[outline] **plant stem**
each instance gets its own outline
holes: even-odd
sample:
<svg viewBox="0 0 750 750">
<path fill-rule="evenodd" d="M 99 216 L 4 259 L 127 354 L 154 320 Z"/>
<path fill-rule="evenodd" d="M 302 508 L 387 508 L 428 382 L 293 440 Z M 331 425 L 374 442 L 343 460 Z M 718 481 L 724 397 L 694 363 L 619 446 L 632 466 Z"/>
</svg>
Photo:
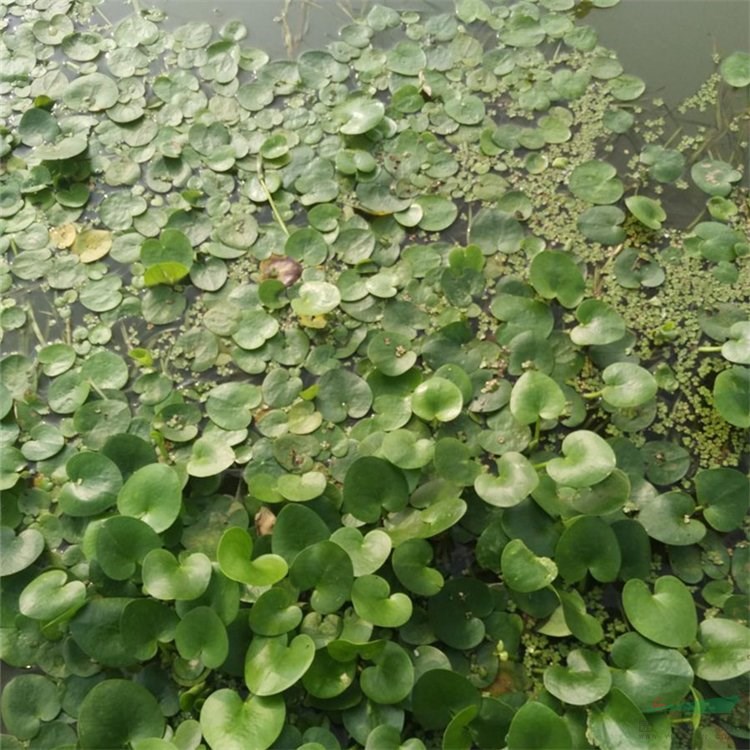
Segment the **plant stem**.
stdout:
<svg viewBox="0 0 750 750">
<path fill-rule="evenodd" d="M 278 224 L 287 237 L 291 234 L 289 231 L 279 212 L 270 192 L 264 179 L 262 164 L 262 157 L 259 157 L 257 166 L 258 168 L 258 180 L 265 194 L 270 206 L 275 219 Z"/>
<path fill-rule="evenodd" d="M 722 348 L 721 346 L 702 346 L 697 348 L 697 352 L 705 353 L 720 352 Z"/>
</svg>

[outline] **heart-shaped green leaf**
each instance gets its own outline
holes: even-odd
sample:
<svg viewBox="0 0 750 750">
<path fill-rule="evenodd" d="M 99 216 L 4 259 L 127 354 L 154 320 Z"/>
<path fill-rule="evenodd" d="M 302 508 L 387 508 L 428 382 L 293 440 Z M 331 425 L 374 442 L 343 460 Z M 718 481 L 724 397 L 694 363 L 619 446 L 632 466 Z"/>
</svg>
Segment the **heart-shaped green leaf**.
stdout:
<svg viewBox="0 0 750 750">
<path fill-rule="evenodd" d="M 750 427 L 750 368 L 746 367 L 735 366 L 719 373 L 714 382 L 713 394 L 715 406 L 721 416 L 728 422 L 733 425 L 744 429 Z"/>
<path fill-rule="evenodd" d="M 330 532 L 322 518 L 313 510 L 303 505 L 289 504 L 284 507 L 277 517 L 271 540 L 272 553 L 281 557 L 289 564 L 293 563 L 295 557 L 304 549 L 318 542 L 329 538 Z"/>
<path fill-rule="evenodd" d="M 313 609 L 322 614 L 328 614 L 337 611 L 349 597 L 354 576 L 352 562 L 346 551 L 329 539 L 317 543 L 301 551 L 296 557 L 289 570 L 290 581 L 299 591 L 314 589 L 309 602 Z"/>
<path fill-rule="evenodd" d="M 23 530 L 16 536 L 13 530 L 7 526 L 0 526 L 0 577 L 12 575 L 29 567 L 43 552 L 45 545 L 45 538 L 38 530 L 30 528 Z"/>
<path fill-rule="evenodd" d="M 123 644 L 129 653 L 133 653 L 139 660 L 146 661 L 152 658 L 156 655 L 159 643 L 172 641 L 179 619 L 173 609 L 162 603 L 150 598 L 141 598 L 132 600 L 123 607 L 119 622 Z"/>
<path fill-rule="evenodd" d="M 391 538 L 383 531 L 379 529 L 373 529 L 363 536 L 358 529 L 351 527 L 343 527 L 338 529 L 331 535 L 330 540 L 346 551 L 352 561 L 354 577 L 359 577 L 376 572 L 387 560 L 392 548 Z"/>
<path fill-rule="evenodd" d="M 214 750 L 265 750 L 271 746 L 281 733 L 286 715 L 285 705 L 282 696 L 262 697 L 253 695 L 243 702 L 235 690 L 224 688 L 210 694 L 201 708 L 200 719 L 201 729 L 207 743 Z"/>
<path fill-rule="evenodd" d="M 563 411 L 566 405 L 566 400 L 561 388 L 553 379 L 541 372 L 533 370 L 529 370 L 522 375 L 514 385 L 511 393 L 510 404 L 510 409 L 513 416 L 520 424 L 529 424 L 541 419 L 556 419 Z"/>
<path fill-rule="evenodd" d="M 117 465 L 103 454 L 91 452 L 82 452 L 72 456 L 65 465 L 65 471 L 69 480 L 62 488 L 58 500 L 61 510 L 68 515 L 80 517 L 98 514 L 115 504 L 119 490 L 122 486 L 122 477 Z"/>
<path fill-rule="evenodd" d="M 463 395 L 457 385 L 445 378 L 434 376 L 419 385 L 412 394 L 411 403 L 413 411 L 416 415 L 427 421 L 436 420 L 443 422 L 448 422 L 456 418 L 461 412 L 463 404 Z"/>
<path fill-rule="evenodd" d="M 219 439 L 204 437 L 200 437 L 193 443 L 191 456 L 187 464 L 187 470 L 190 475 L 196 477 L 207 477 L 220 474 L 231 466 L 235 461 L 235 455 L 231 446 Z"/>
<path fill-rule="evenodd" d="M 617 688 L 613 688 L 604 707 L 591 709 L 588 722 L 588 730 L 598 747 L 604 750 L 615 750 L 615 748 L 639 748 L 644 747 L 644 728 L 649 726 L 647 721 L 643 714 L 631 700 Z M 654 747 L 648 739 L 652 733 L 649 727 L 645 746 Z"/>
<path fill-rule="evenodd" d="M 325 475 L 317 471 L 310 471 L 303 474 L 284 474 L 277 478 L 276 489 L 283 498 L 295 502 L 306 502 L 322 495 L 325 490 L 327 483 Z"/>
<path fill-rule="evenodd" d="M 602 626 L 598 620 L 587 612 L 585 603 L 579 592 L 574 589 L 570 591 L 563 591 L 557 590 L 557 595 L 560 600 L 566 625 L 577 639 L 588 645 L 592 645 L 602 640 L 604 636 Z"/>
<path fill-rule="evenodd" d="M 568 185 L 572 193 L 577 197 L 595 204 L 611 204 L 616 202 L 621 196 L 623 192 L 623 184 L 617 177 L 617 169 L 609 163 L 597 160 L 589 160 L 575 167 L 569 178 Z"/>
<path fill-rule="evenodd" d="M 20 740 L 30 739 L 37 735 L 43 722 L 49 722 L 57 716 L 61 708 L 60 693 L 54 682 L 47 677 L 35 674 L 22 674 L 15 677 L 5 684 L 0 705 L 2 717 L 5 727 Z"/>
<path fill-rule="evenodd" d="M 694 164 L 691 170 L 691 178 L 699 188 L 709 195 L 714 196 L 726 196 L 731 192 L 733 183 L 741 179 L 742 173 L 727 162 L 716 160 L 707 159 Z"/>
<path fill-rule="evenodd" d="M 244 675 L 247 686 L 256 696 L 272 696 L 283 692 L 300 679 L 310 666 L 315 656 L 315 644 L 312 638 L 304 633 L 294 637 L 288 645 L 286 635 L 270 638 L 255 636 L 246 654 Z"/>
<path fill-rule="evenodd" d="M 414 668 L 407 652 L 396 643 L 390 641 L 385 643 L 384 647 L 373 659 L 374 665 L 363 670 L 360 676 L 360 685 L 364 694 L 371 700 L 379 704 L 393 704 L 402 701 L 410 694 L 414 681 Z"/>
<path fill-rule="evenodd" d="M 703 523 L 691 517 L 695 510 L 695 504 L 692 497 L 682 492 L 675 491 L 662 494 L 645 499 L 639 513 L 638 520 L 646 530 L 650 537 L 671 545 L 680 546 L 685 546 L 693 544 L 701 540 L 706 535 L 706 528 Z"/>
<path fill-rule="evenodd" d="M 178 561 L 167 549 L 154 549 L 145 556 L 142 565 L 142 575 L 145 592 L 157 599 L 166 600 L 190 600 L 198 598 L 207 589 L 212 569 L 210 558 L 201 553 L 188 554 Z"/>
<path fill-rule="evenodd" d="M 86 598 L 86 587 L 81 581 L 75 580 L 68 582 L 68 574 L 62 570 L 49 570 L 34 578 L 21 592 L 19 600 L 19 609 L 22 614 L 35 620 L 50 621 L 66 613 L 72 613 L 84 605 Z"/>
<path fill-rule="evenodd" d="M 117 505 L 119 512 L 125 516 L 133 516 L 147 523 L 155 532 L 159 533 L 169 528 L 178 516 L 182 505 L 182 483 L 175 469 L 165 464 L 151 463 L 137 470 L 129 477 L 118 494 Z"/>
<path fill-rule="evenodd" d="M 505 583 L 513 590 L 525 593 L 536 591 L 547 586 L 556 578 L 558 571 L 556 564 L 549 558 L 536 556 L 521 539 L 512 539 L 503 549 L 501 560 L 501 569 Z"/>
<path fill-rule="evenodd" d="M 383 627 L 399 627 L 410 619 L 412 612 L 412 603 L 408 596 L 402 593 L 391 593 L 389 583 L 384 579 L 375 575 L 367 575 L 356 579 L 351 589 L 351 599 L 357 614 L 365 620 L 375 625 Z"/>
<path fill-rule="evenodd" d="M 312 664 L 302 678 L 302 684 L 309 694 L 316 698 L 326 699 L 340 695 L 351 686 L 354 681 L 357 670 L 357 663 L 354 658 L 347 660 L 334 659 L 326 649 L 320 649 L 316 653 Z"/>
<path fill-rule="evenodd" d="M 571 736 L 564 719 L 547 706 L 535 701 L 528 701 L 516 712 L 512 719 L 506 740 L 508 750 L 549 750 L 553 748 L 561 750 L 570 750 L 572 746 Z"/>
<path fill-rule="evenodd" d="M 529 280 L 539 294 L 546 299 L 557 298 L 564 307 L 571 308 L 576 307 L 582 300 L 585 289 L 585 283 L 582 273 L 572 257 L 567 253 L 555 251 L 544 250 L 533 257 L 529 271 Z"/>
<path fill-rule="evenodd" d="M 408 500 L 408 487 L 403 472 L 397 467 L 381 458 L 366 456 L 357 459 L 349 465 L 344 481 L 343 496 L 343 509 L 362 521 L 372 523 L 379 519 L 383 508 L 392 511 L 403 510 Z"/>
<path fill-rule="evenodd" d="M 570 339 L 579 346 L 604 345 L 613 343 L 621 339 L 626 333 L 625 322 L 616 310 L 608 303 L 595 299 L 587 299 L 578 306 L 575 314 L 580 323 L 570 331 Z"/>
<path fill-rule="evenodd" d="M 734 621 L 722 618 L 709 618 L 700 623 L 699 641 L 703 650 L 690 658 L 698 678 L 713 681 L 728 680 L 745 674 L 750 671 L 750 629 L 746 626 Z"/>
<path fill-rule="evenodd" d="M 552 665 L 545 670 L 543 678 L 545 688 L 556 697 L 566 703 L 580 706 L 589 704 L 602 698 L 608 693 L 612 683 L 612 676 L 606 664 L 600 655 L 596 652 L 580 649 L 575 649 L 568 654 L 566 659 L 567 667 L 560 665 Z"/>
<path fill-rule="evenodd" d="M 474 480 L 474 489 L 481 498 L 489 504 L 498 507 L 511 507 L 516 505 L 526 498 L 539 485 L 539 477 L 536 471 L 526 457 L 520 453 L 511 451 L 502 455 L 496 462 L 498 471 L 497 476 L 486 473 L 481 474 Z"/>
<path fill-rule="evenodd" d="M 217 560 L 222 573 L 232 580 L 255 586 L 264 586 L 271 585 L 283 579 L 289 569 L 283 557 L 275 554 L 265 554 L 251 561 L 253 546 L 252 537 L 243 529 L 237 526 L 228 528 L 221 536 L 217 549 Z"/>
<path fill-rule="evenodd" d="M 137 567 L 151 550 L 161 547 L 162 541 L 153 529 L 141 520 L 122 515 L 107 518 L 96 531 L 95 539 L 96 559 L 106 575 L 114 580 L 126 580 L 134 574 Z"/>
<path fill-rule="evenodd" d="M 130 743 L 145 738 L 162 736 L 165 724 L 164 717 L 155 696 L 145 687 L 131 680 L 121 679 L 109 679 L 95 685 L 86 695 L 79 707 L 78 716 L 79 747 L 89 750 L 99 750 L 104 747 L 125 747 Z"/>
<path fill-rule="evenodd" d="M 250 627 L 257 635 L 273 637 L 285 634 L 297 627 L 302 620 L 303 616 L 300 607 L 296 605 L 297 598 L 292 591 L 286 588 L 271 588 L 263 593 L 252 606 L 249 617 Z"/>
<path fill-rule="evenodd" d="M 579 430 L 568 435 L 562 442 L 562 452 L 566 458 L 556 458 L 549 461 L 546 468 L 549 476 L 558 484 L 577 488 L 584 487 L 589 487 L 602 481 L 611 474 L 616 464 L 616 458 L 614 452 L 607 442 L 595 433 L 585 430 Z"/>
<path fill-rule="evenodd" d="M 176 627 L 175 634 L 175 644 L 181 656 L 187 660 L 198 660 L 205 666 L 212 669 L 219 667 L 226 660 L 229 650 L 229 642 L 224 624 L 212 608 L 205 606 L 199 606 L 187 612 Z"/>
<path fill-rule="evenodd" d="M 638 634 L 631 632 L 619 636 L 612 646 L 611 657 L 617 668 L 613 673 L 613 685 L 624 693 L 643 711 L 657 711 L 682 699 L 690 688 L 693 681 L 693 671 L 685 657 L 676 650 L 655 645 Z"/>
<path fill-rule="evenodd" d="M 606 402 L 618 408 L 630 408 L 642 405 L 655 396 L 657 391 L 657 384 L 655 378 L 645 369 L 635 364 L 626 362 L 617 362 L 606 367 L 602 374 L 605 386 L 600 393 Z"/>
<path fill-rule="evenodd" d="M 620 568 L 621 556 L 617 538 L 609 525 L 597 516 L 583 516 L 573 521 L 560 536 L 555 552 L 555 561 L 563 578 L 569 583 L 574 583 L 583 579 L 589 571 L 593 578 L 601 582 L 615 581 Z"/>
<path fill-rule="evenodd" d="M 740 526 L 747 513 L 750 500 L 750 481 L 747 476 L 735 469 L 726 468 L 699 470 L 694 479 L 697 499 L 703 507 L 703 514 L 707 522 L 716 530 L 722 532 L 728 532 L 732 531 Z"/>
<path fill-rule="evenodd" d="M 466 677 L 446 668 L 437 668 L 428 670 L 418 677 L 412 693 L 412 707 L 415 718 L 425 730 L 442 729 L 448 725 L 452 716 L 468 706 L 480 707 L 481 699 L 479 692 Z"/>
<path fill-rule="evenodd" d="M 655 581 L 653 595 L 645 582 L 638 579 L 631 579 L 625 583 L 622 596 L 625 614 L 636 630 L 642 635 L 658 644 L 678 648 L 688 647 L 695 639 L 697 628 L 697 616 L 692 594 L 680 580 L 673 576 L 663 576 Z"/>
<path fill-rule="evenodd" d="M 728 333 L 729 337 L 727 341 L 722 345 L 721 350 L 723 356 L 728 360 L 734 363 L 745 365 L 750 365 L 750 321 L 738 321 L 731 326 Z"/>
<path fill-rule="evenodd" d="M 653 230 L 657 230 L 662 227 L 662 223 L 666 218 L 666 213 L 658 200 L 653 199 L 646 196 L 636 195 L 625 199 L 626 206 L 639 222 L 645 226 Z"/>
<path fill-rule="evenodd" d="M 442 588 L 444 581 L 443 576 L 435 569 L 428 566 L 433 557 L 433 550 L 431 545 L 423 539 L 411 539 L 400 545 L 394 552 L 392 560 L 393 570 L 400 583 L 410 591 L 422 596 L 433 596 Z"/>
</svg>

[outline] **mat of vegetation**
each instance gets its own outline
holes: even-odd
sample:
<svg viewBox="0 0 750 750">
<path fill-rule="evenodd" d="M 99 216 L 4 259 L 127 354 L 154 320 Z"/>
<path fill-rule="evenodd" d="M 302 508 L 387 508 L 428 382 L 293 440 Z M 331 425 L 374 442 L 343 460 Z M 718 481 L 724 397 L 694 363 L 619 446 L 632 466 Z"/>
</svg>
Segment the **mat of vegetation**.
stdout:
<svg viewBox="0 0 750 750">
<path fill-rule="evenodd" d="M 750 392 L 750 206 L 743 166 L 748 146 L 750 55 L 727 49 L 716 55 L 716 73 L 675 113 L 644 98 L 645 81 L 627 72 L 586 21 L 617 0 L 457 1 L 455 8 L 417 12 L 372 5 L 324 48 L 273 61 L 249 22 L 172 24 L 154 9 L 140 9 L 112 25 L 96 5 L 80 0 L 5 0 L 0 47 L 0 328 L 0 445 L 2 618 L 0 657 L 7 666 L 31 669 L 6 681 L 1 700 L 4 748 L 212 750 L 467 749 L 491 750 L 733 748 L 749 737 L 748 531 Z"/>
</svg>

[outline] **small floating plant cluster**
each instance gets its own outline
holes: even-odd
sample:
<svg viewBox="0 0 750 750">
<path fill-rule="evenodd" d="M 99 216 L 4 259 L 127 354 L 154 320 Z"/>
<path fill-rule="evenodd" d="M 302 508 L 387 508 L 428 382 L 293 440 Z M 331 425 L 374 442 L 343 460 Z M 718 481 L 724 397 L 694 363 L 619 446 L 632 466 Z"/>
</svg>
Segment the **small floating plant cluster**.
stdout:
<svg viewBox="0 0 750 750">
<path fill-rule="evenodd" d="M 21 672 L 6 681 L 0 702 L 4 748 L 211 750 L 366 750 L 732 747 L 748 735 L 749 594 L 750 208 L 743 158 L 748 146 L 750 55 L 729 51 L 716 58 L 717 71 L 677 114 L 645 98 L 646 82 L 625 71 L 584 16 L 610 12 L 617 0 L 462 1 L 428 13 L 369 6 L 324 47 L 273 61 L 244 22 L 171 24 L 158 10 L 140 8 L 112 24 L 97 4 L 75 0 L 6 1 L 0 50 L 0 331 L 0 573 L 2 584 L 1 660 Z M 695 208 L 687 223 L 668 216 L 676 204 Z"/>
</svg>

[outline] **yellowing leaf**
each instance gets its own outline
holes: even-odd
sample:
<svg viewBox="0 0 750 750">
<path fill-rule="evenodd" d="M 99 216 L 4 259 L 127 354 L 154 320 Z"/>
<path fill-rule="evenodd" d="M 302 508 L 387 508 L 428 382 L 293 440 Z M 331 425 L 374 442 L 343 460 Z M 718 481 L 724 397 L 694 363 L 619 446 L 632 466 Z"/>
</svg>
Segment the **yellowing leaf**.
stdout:
<svg viewBox="0 0 750 750">
<path fill-rule="evenodd" d="M 112 239 L 111 232 L 106 230 L 90 229 L 79 234 L 73 243 L 72 250 L 79 258 L 82 263 L 90 263 L 98 260 L 107 255 L 112 245 Z"/>
<path fill-rule="evenodd" d="M 72 245 L 76 239 L 76 226 L 70 223 L 68 223 L 50 229 L 49 232 L 50 238 L 57 248 L 63 249 L 68 248 Z"/>
</svg>

